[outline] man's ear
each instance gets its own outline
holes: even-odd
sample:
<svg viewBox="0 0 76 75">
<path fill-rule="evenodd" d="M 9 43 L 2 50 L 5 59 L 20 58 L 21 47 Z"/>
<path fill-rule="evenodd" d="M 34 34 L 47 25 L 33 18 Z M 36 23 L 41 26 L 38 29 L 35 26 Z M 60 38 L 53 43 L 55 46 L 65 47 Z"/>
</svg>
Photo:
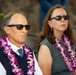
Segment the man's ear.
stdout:
<svg viewBox="0 0 76 75">
<path fill-rule="evenodd" d="M 10 32 L 10 28 L 8 26 L 4 26 L 4 30 L 8 35 Z"/>
</svg>

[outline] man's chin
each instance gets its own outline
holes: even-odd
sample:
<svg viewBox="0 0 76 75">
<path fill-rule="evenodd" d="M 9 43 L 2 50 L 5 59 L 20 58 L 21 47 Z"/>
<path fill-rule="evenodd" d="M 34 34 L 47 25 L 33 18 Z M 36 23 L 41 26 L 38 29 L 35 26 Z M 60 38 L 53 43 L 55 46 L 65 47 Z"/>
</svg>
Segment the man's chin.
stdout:
<svg viewBox="0 0 76 75">
<path fill-rule="evenodd" d="M 20 44 L 24 44 L 25 42 L 26 41 L 21 41 Z"/>
</svg>

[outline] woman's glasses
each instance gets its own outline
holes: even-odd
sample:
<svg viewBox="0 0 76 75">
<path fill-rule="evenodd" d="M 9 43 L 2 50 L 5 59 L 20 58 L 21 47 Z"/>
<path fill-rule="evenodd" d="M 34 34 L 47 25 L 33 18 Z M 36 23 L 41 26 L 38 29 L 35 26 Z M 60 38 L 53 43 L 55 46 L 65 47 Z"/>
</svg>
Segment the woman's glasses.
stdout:
<svg viewBox="0 0 76 75">
<path fill-rule="evenodd" d="M 11 24 L 13 25 L 8 25 L 6 26 L 12 27 L 13 26 L 17 26 L 15 27 L 19 30 L 22 30 L 24 26 L 26 30 L 28 30 L 32 27 L 30 25 L 26 25 L 18 24 Z"/>
<path fill-rule="evenodd" d="M 69 18 L 69 15 L 62 15 L 64 16 L 59 15 L 57 16 L 50 19 L 50 20 L 54 19 L 58 21 L 59 21 L 63 18 L 65 20 L 69 20 L 70 16 Z"/>
</svg>

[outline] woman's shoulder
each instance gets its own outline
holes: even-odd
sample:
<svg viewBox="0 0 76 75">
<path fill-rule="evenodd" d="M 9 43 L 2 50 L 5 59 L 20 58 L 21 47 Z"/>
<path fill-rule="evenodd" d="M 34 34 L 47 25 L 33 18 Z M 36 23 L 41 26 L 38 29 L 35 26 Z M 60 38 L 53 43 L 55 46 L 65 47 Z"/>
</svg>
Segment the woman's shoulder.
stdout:
<svg viewBox="0 0 76 75">
<path fill-rule="evenodd" d="M 44 40 L 40 42 L 40 44 L 51 45 L 53 44 L 47 39 L 49 38 L 45 38 Z"/>
<path fill-rule="evenodd" d="M 46 46 L 50 49 L 52 48 L 53 44 L 46 38 L 40 42 L 37 47 L 37 49 L 39 49 L 41 45 L 45 45 Z"/>
</svg>

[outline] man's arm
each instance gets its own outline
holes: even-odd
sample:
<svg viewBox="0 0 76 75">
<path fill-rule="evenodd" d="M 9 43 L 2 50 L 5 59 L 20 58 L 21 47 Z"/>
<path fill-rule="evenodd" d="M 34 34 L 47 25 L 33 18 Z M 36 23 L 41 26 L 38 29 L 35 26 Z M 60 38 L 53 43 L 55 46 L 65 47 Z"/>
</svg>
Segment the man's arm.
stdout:
<svg viewBox="0 0 76 75">
<path fill-rule="evenodd" d="M 67 0 L 61 0 L 61 5 L 65 7 L 67 6 Z"/>
<path fill-rule="evenodd" d="M 6 75 L 6 71 L 2 64 L 1 63 L 0 61 L 0 74 L 2 75 Z"/>
<path fill-rule="evenodd" d="M 41 70 L 36 59 L 35 55 L 34 55 L 35 67 L 35 71 L 34 75 L 43 75 Z"/>
<path fill-rule="evenodd" d="M 51 2 L 49 2 L 46 0 L 38 0 L 40 4 L 40 5 L 46 12 L 51 8 L 49 7 L 53 7 L 52 6 Z"/>
</svg>

